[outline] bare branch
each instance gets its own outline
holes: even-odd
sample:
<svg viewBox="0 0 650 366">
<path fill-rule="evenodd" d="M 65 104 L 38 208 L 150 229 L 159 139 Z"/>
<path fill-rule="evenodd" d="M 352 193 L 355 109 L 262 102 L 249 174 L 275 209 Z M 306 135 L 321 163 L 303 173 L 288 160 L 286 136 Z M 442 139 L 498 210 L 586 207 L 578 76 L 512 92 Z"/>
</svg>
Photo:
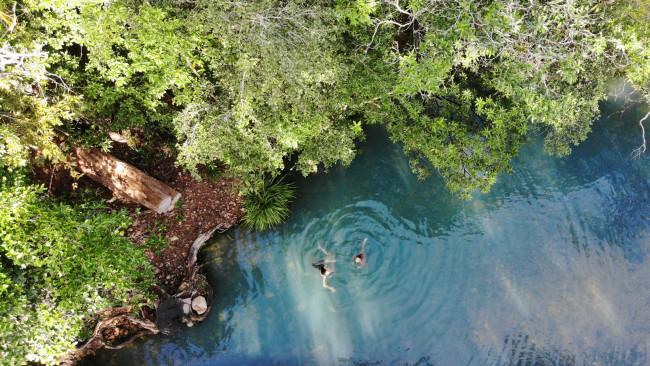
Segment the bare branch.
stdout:
<svg viewBox="0 0 650 366">
<path fill-rule="evenodd" d="M 19 67 L 23 65 L 26 60 L 33 58 L 39 57 L 43 57 L 47 55 L 44 51 L 37 51 L 26 53 L 17 52 L 14 47 L 5 42 L 0 49 L 0 71 L 5 71 L 7 66 L 14 65 Z"/>
<path fill-rule="evenodd" d="M 12 14 L 10 15 L 6 13 L 2 12 L 0 12 L 0 20 L 1 20 L 5 23 L 7 27 L 3 36 L 5 36 L 13 31 L 17 24 L 16 8 L 17 4 L 18 3 L 14 2 L 12 8 Z"/>
<path fill-rule="evenodd" d="M 638 159 L 646 152 L 647 148 L 647 144 L 645 134 L 645 129 L 643 123 L 644 121 L 650 117 L 650 111 L 648 111 L 644 117 L 639 121 L 639 126 L 641 127 L 642 135 L 641 133 L 642 139 L 642 144 L 632 152 L 632 155 L 633 159 Z"/>
</svg>

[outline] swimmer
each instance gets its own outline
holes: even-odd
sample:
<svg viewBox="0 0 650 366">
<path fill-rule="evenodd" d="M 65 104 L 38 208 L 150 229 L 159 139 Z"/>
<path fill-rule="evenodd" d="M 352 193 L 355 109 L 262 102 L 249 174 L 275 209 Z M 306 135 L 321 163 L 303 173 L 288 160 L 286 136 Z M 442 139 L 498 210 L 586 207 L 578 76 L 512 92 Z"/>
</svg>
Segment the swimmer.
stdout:
<svg viewBox="0 0 650 366">
<path fill-rule="evenodd" d="M 326 255 L 325 259 L 320 260 L 312 264 L 313 267 L 319 270 L 322 278 L 322 283 L 323 287 L 333 292 L 337 291 L 336 289 L 328 285 L 328 279 L 336 272 L 327 266 L 327 263 L 334 263 L 336 262 L 334 258 L 319 245 L 318 246 L 321 251 Z"/>
<path fill-rule="evenodd" d="M 355 265 L 356 265 L 360 268 L 364 266 L 365 266 L 367 257 L 366 259 L 365 247 L 367 242 L 367 238 L 364 238 L 364 239 L 361 244 L 361 250 L 358 254 L 354 256 L 353 260 Z"/>
</svg>

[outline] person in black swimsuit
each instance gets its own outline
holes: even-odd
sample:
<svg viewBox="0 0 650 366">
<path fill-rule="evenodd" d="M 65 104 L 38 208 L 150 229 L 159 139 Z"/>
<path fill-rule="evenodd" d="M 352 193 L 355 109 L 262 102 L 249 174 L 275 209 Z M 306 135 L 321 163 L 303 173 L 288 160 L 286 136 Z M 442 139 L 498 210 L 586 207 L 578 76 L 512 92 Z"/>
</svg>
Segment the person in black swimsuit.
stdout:
<svg viewBox="0 0 650 366">
<path fill-rule="evenodd" d="M 361 267 L 365 266 L 367 258 L 366 259 L 365 247 L 367 242 L 367 238 L 364 238 L 361 245 L 361 250 L 358 254 L 353 257 L 354 264 L 361 268 Z"/>
<path fill-rule="evenodd" d="M 321 275 L 324 276 L 328 273 L 328 271 L 325 265 L 325 261 L 323 260 L 319 260 L 319 261 L 312 263 L 312 266 L 317 269 L 318 269 Z"/>
<path fill-rule="evenodd" d="M 322 278 L 322 283 L 323 287 L 333 292 L 337 291 L 336 289 L 328 285 L 328 279 L 333 275 L 335 271 L 327 266 L 327 263 L 334 263 L 336 262 L 334 258 L 322 248 L 319 243 L 318 248 L 326 255 L 325 259 L 320 260 L 311 264 L 313 267 L 319 270 Z"/>
</svg>

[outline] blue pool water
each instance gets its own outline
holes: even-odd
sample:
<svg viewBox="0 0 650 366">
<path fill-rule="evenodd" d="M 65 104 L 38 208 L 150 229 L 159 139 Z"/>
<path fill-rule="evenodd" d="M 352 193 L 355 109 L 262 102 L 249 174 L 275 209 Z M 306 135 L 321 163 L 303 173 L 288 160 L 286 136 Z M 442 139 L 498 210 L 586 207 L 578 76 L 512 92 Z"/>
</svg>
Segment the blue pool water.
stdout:
<svg viewBox="0 0 650 366">
<path fill-rule="evenodd" d="M 595 123 L 594 132 L 570 157 L 561 159 L 544 155 L 540 139 L 535 139 L 522 150 L 511 175 L 502 175 L 489 194 L 479 194 L 465 202 L 450 195 L 438 176 L 419 182 L 409 171 L 408 162 L 398 146 L 390 144 L 381 129 L 371 129 L 358 157 L 349 168 L 337 168 L 301 181 L 289 221 L 276 229 L 260 234 L 238 229 L 216 239 L 202 254 L 215 289 L 214 309 L 207 321 L 191 329 L 178 329 L 170 335 L 149 338 L 121 351 L 102 351 L 91 363 L 102 365 L 576 365 L 649 365 L 650 357 L 650 156 L 632 161 L 629 153 L 640 143 L 639 110 L 606 117 Z M 330 284 L 338 290 L 334 294 L 322 288 L 319 275 L 310 263 L 322 257 L 317 248 L 319 243 L 337 257 L 336 273 Z M 368 266 L 360 270 L 352 265 L 352 257 L 367 236 Z M 605 106 L 603 114 L 608 115 L 614 108 Z"/>
</svg>

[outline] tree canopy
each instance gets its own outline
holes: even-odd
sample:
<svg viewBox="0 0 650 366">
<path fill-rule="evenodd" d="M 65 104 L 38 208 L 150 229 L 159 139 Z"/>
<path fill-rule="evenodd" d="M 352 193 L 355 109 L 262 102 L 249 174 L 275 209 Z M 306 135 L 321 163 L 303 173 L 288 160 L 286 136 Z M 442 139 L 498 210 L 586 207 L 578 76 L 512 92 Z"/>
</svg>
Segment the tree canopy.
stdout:
<svg viewBox="0 0 650 366">
<path fill-rule="evenodd" d="M 454 191 L 465 193 L 477 188 L 488 190 L 498 173 L 509 169 L 509 163 L 530 131 L 534 129 L 546 134 L 546 148 L 550 153 L 564 155 L 585 139 L 612 80 L 623 79 L 648 95 L 650 60 L 648 37 L 649 2 L 645 1 L 625 1 L 606 3 L 598 1 L 556 1 L 552 3 L 512 1 L 392 1 L 382 3 L 367 1 L 345 5 L 345 13 L 351 25 L 356 25 L 353 33 L 360 44 L 365 44 L 364 55 L 370 68 L 382 62 L 393 65 L 389 72 L 381 65 L 382 74 L 394 75 L 388 84 L 381 76 L 384 87 L 378 87 L 377 122 L 385 122 L 393 140 L 402 143 L 416 171 L 426 173 L 430 165 L 439 171 Z M 395 109 L 387 119 L 385 109 Z"/>
<path fill-rule="evenodd" d="M 587 137 L 610 82 L 622 78 L 647 94 L 650 73 L 647 0 L 605 2 L 592 0 L 544 2 L 501 1 L 388 1 L 290 2 L 263 0 L 246 2 L 180 1 L 136 2 L 119 0 L 66 2 L 40 1 L 6 2 L 3 9 L 5 25 L 2 90 L 3 94 L 2 155 L 3 164 L 24 164 L 27 148 L 37 148 L 46 159 L 64 159 L 57 138 L 62 133 L 71 140 L 108 147 L 107 131 L 147 137 L 161 133 L 169 134 L 177 145 L 178 163 L 194 171 L 199 165 L 220 166 L 249 186 L 289 168 L 308 174 L 337 163 L 349 164 L 355 153 L 355 140 L 363 139 L 363 123 L 385 124 L 393 140 L 403 145 L 415 172 L 425 176 L 433 167 L 446 179 L 451 190 L 462 193 L 489 188 L 499 173 L 506 170 L 530 130 L 545 132 L 547 151 L 562 156 Z"/>
</svg>

